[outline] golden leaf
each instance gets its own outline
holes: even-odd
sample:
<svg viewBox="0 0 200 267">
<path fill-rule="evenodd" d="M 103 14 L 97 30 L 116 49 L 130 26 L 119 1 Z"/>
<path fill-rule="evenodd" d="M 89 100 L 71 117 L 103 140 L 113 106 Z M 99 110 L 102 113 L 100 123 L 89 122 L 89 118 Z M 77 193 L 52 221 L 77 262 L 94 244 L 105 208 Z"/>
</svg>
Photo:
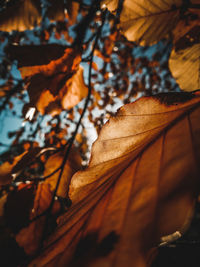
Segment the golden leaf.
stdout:
<svg viewBox="0 0 200 267">
<path fill-rule="evenodd" d="M 83 74 L 83 69 L 80 65 L 77 71 L 72 78 L 66 81 L 65 87 L 61 90 L 60 94 L 61 104 L 64 109 L 69 109 L 73 107 L 78 104 L 81 100 L 87 96 L 88 92 L 88 88 L 85 84 Z M 65 90 L 66 88 L 66 92 L 65 94 Z"/>
<path fill-rule="evenodd" d="M 176 80 L 182 90 L 186 91 L 190 91 L 200 89 L 200 72 L 199 68 L 200 62 L 200 43 L 197 43 L 190 47 L 188 47 L 184 49 L 176 51 L 174 48 L 172 51 L 169 60 L 169 67 L 171 72 L 173 76 Z"/>
<path fill-rule="evenodd" d="M 150 1 L 138 0 L 124 0 L 122 10 L 120 17 L 120 23 L 119 25 L 123 33 L 128 40 L 136 42 L 141 45 L 150 45 L 157 42 L 163 38 L 167 37 L 169 33 L 171 33 L 180 18 L 180 11 L 183 4 L 183 0 L 174 0 L 160 1 L 154 0 Z M 117 9 L 118 5 L 118 0 L 106 0 L 102 2 L 104 3 L 111 12 L 115 13 Z M 197 0 L 194 0 L 190 3 L 197 3 Z"/>
<path fill-rule="evenodd" d="M 173 37 L 174 35 L 173 41 L 174 45 L 169 60 L 169 67 L 174 78 L 175 78 L 181 89 L 185 91 L 191 91 L 196 90 L 200 88 L 200 72 L 199 68 L 200 60 L 199 56 L 200 54 L 200 42 L 199 38 L 200 34 L 200 14 L 199 10 L 191 10 L 187 17 L 186 14 L 179 22 L 176 27 L 173 31 Z"/>
<path fill-rule="evenodd" d="M 18 1 L 10 1 L 7 4 L 6 8 L 1 11 L 0 14 L 0 30 L 3 31 L 11 31 L 13 30 L 22 31 L 33 28 L 34 27 L 40 23 L 41 19 L 41 4 L 40 0 L 20 0 Z M 51 5 L 47 13 L 47 15 L 50 19 L 57 20 L 63 20 L 64 18 L 64 2 L 62 1 L 51 0 Z"/>
<path fill-rule="evenodd" d="M 196 197 L 199 192 L 200 141 L 200 93 L 170 93 L 149 97 L 144 97 L 131 104 L 125 105 L 102 129 L 98 139 L 93 145 L 91 159 L 88 169 L 76 173 L 72 178 L 70 189 L 70 195 L 73 205 L 66 214 L 60 217 L 58 230 L 52 235 L 47 244 L 45 251 L 38 258 L 31 262 L 30 266 L 93 266 L 134 266 L 141 267 L 150 266 L 155 253 L 155 248 L 164 240 L 170 240 L 171 238 L 161 238 L 168 236 L 180 236 L 187 228 L 192 216 Z"/>
<path fill-rule="evenodd" d="M 174 29 L 173 30 L 173 41 L 175 47 L 176 45 L 176 44 L 183 36 L 187 35 L 190 30 L 196 26 L 200 25 L 200 11 L 196 9 L 196 10 L 191 9 L 190 8 L 189 13 L 186 17 L 186 15 L 181 18 Z M 196 35 L 198 35 L 198 32 L 196 32 Z M 188 37 L 190 38 L 189 35 Z"/>
</svg>

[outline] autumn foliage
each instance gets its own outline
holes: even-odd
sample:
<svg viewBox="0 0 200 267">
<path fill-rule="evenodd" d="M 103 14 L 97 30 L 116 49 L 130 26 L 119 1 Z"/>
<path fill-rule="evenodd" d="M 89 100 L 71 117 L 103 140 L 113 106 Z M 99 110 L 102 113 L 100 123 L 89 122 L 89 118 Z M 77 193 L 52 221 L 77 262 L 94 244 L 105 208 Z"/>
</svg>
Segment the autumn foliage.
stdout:
<svg viewBox="0 0 200 267">
<path fill-rule="evenodd" d="M 171 243 L 176 250 L 181 242 L 188 244 L 186 239 L 188 229 L 198 213 L 200 187 L 200 92 L 200 5 L 198 0 L 176 0 L 158 1 L 129 0 L 53 1 L 11 0 L 0 3 L 0 30 L 1 68 L 0 113 L 5 118 L 10 114 L 20 122 L 17 130 L 8 130 L 7 137 L 2 137 L 0 161 L 0 241 L 1 261 L 4 266 L 81 266 L 100 267 L 104 266 L 163 267 L 163 262 L 158 262 L 160 248 L 169 248 Z M 193 238 L 192 244 L 200 241 Z M 8 258 L 11 250 L 14 257 Z"/>
</svg>

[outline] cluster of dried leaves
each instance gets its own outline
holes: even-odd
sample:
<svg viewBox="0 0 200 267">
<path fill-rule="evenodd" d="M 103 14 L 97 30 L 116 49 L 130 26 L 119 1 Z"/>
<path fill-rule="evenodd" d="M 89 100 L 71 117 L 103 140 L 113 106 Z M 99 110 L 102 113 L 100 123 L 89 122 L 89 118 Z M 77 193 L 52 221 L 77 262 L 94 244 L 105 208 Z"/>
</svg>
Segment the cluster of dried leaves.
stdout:
<svg viewBox="0 0 200 267">
<path fill-rule="evenodd" d="M 167 244 L 182 236 L 190 224 L 199 192 L 200 141 L 200 92 L 168 92 L 177 90 L 177 86 L 171 80 L 170 71 L 183 91 L 194 91 L 200 88 L 199 70 L 200 34 L 200 17 L 198 0 L 176 0 L 158 1 L 128 0 L 120 1 L 114 0 L 92 1 L 89 5 L 82 1 L 56 1 L 42 1 L 43 7 L 39 1 L 16 1 L 12 0 L 2 6 L 0 22 L 0 31 L 15 31 L 10 34 L 1 33 L 1 43 L 7 42 L 4 49 L 5 57 L 2 63 L 5 82 L 1 89 L 0 95 L 2 100 L 1 111 L 9 104 L 9 109 L 14 109 L 12 97 L 23 99 L 22 91 L 26 90 L 30 101 L 24 103 L 22 112 L 26 123 L 31 118 L 30 141 L 22 137 L 28 128 L 22 127 L 18 132 L 10 133 L 10 137 L 14 137 L 11 148 L 1 156 L 2 162 L 0 169 L 0 233 L 2 237 L 0 243 L 2 262 L 7 262 L 11 266 L 25 265 L 34 266 L 151 266 L 156 254 L 158 246 Z M 169 54 L 169 41 L 172 40 L 172 50 L 168 59 L 162 60 L 162 50 L 150 56 L 133 56 L 134 47 L 145 54 L 147 47 L 164 39 Z M 83 170 L 84 162 L 88 151 L 87 140 L 87 125 L 80 120 L 87 108 L 87 118 L 99 134 L 97 141 L 93 144 L 89 165 Z M 9 70 L 10 63 L 17 60 L 22 79 L 17 84 Z M 27 31 L 40 24 L 41 28 L 32 30 L 32 34 L 40 39 L 40 44 L 23 44 L 23 40 L 28 38 Z M 64 38 L 65 44 L 54 44 L 50 42 L 52 35 L 58 42 Z M 11 259 L 6 258 L 10 246 L 15 256 Z M 48 131 L 42 124 L 49 113 L 51 116 L 47 123 Z M 44 135 L 43 146 L 39 145 L 38 134 Z M 162 87 L 163 81 L 168 93 L 158 93 Z M 115 110 L 118 103 L 125 104 L 116 114 Z M 148 95 L 132 103 L 139 94 Z M 85 107 L 80 101 L 87 97 Z M 111 119 L 102 127 L 107 118 Z"/>
</svg>

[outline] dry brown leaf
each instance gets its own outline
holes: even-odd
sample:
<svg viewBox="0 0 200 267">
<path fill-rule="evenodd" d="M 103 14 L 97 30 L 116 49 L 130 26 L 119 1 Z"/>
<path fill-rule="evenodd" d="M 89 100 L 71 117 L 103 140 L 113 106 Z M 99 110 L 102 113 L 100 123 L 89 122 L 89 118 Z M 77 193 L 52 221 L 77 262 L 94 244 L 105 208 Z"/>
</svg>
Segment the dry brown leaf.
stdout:
<svg viewBox="0 0 200 267">
<path fill-rule="evenodd" d="M 39 1 L 26 0 L 22 0 L 20 1 L 14 1 L 9 4 L 5 10 L 1 11 L 0 16 L 0 30 L 3 31 L 10 31 L 14 30 L 23 31 L 31 28 L 38 24 L 40 22 L 41 18 L 39 10 L 40 9 L 39 5 L 40 5 Z"/>
<path fill-rule="evenodd" d="M 155 253 L 155 248 L 160 242 L 162 237 L 178 231 L 180 235 L 185 231 L 191 219 L 196 196 L 199 192 L 200 141 L 200 92 L 193 93 L 172 93 L 162 94 L 152 97 L 144 97 L 131 104 L 125 105 L 102 129 L 98 140 L 94 143 L 89 168 L 84 171 L 78 172 L 73 176 L 70 188 L 70 194 L 73 205 L 65 215 L 60 218 L 57 232 L 52 235 L 43 254 L 31 263 L 30 266 L 67 266 L 107 266 L 134 266 L 141 267 L 150 266 L 152 260 Z"/>
<path fill-rule="evenodd" d="M 176 51 L 174 48 L 172 51 L 169 60 L 169 67 L 171 72 L 173 76 L 176 80 L 182 90 L 187 91 L 191 91 L 195 90 L 200 89 L 200 68 L 199 70 L 200 62 L 200 43 L 197 43 L 190 47 L 188 47 L 184 49 Z"/>
<path fill-rule="evenodd" d="M 83 68 L 79 65 L 81 60 L 80 51 L 79 49 L 75 49 L 67 48 L 63 56 L 56 60 L 52 60 L 49 64 L 45 65 L 33 66 L 29 66 L 20 68 L 20 70 L 22 77 L 26 82 L 25 86 L 28 91 L 30 99 L 29 107 L 36 107 L 41 114 L 50 113 L 48 114 L 55 115 L 60 113 L 62 109 L 68 109 L 78 104 L 80 100 L 86 96 L 88 90 L 84 82 L 83 73 Z"/>
<path fill-rule="evenodd" d="M 57 181 L 59 172 L 58 172 L 44 181 L 46 182 L 38 184 L 37 191 L 35 185 L 29 182 L 31 184 L 20 184 L 17 190 L 9 193 L 3 198 L 1 198 L 0 207 L 0 216 L 5 217 L 7 227 L 8 227 L 16 234 L 16 240 L 21 248 L 22 246 L 27 254 L 32 255 L 36 252 L 41 242 L 41 239 L 44 232 L 45 222 L 45 216 L 39 217 L 34 221 L 30 223 L 30 221 L 46 211 L 48 209 L 51 202 Z M 64 198 L 67 197 L 69 187 L 70 179 L 77 170 L 81 168 L 81 158 L 78 152 L 74 149 L 71 150 L 70 156 L 64 167 L 64 170 L 60 184 L 58 188 L 57 195 Z M 38 147 L 27 153 L 25 152 L 16 165 L 12 168 L 12 172 L 18 172 L 29 162 L 33 160 L 35 156 L 41 153 L 45 150 Z M 45 175 L 49 175 L 53 171 L 62 164 L 65 151 L 63 151 L 49 157 L 45 164 Z M 55 200 L 51 215 L 56 215 L 61 210 L 59 200 Z M 54 219 L 54 223 L 56 223 L 55 218 Z"/>
<path fill-rule="evenodd" d="M 196 9 L 197 10 L 191 9 L 188 16 L 186 16 L 180 19 L 176 26 L 173 30 L 173 42 L 176 47 L 177 40 L 178 42 L 180 39 L 181 38 L 187 34 L 190 30 L 196 26 L 200 25 L 200 11 Z M 197 33 L 196 33 L 197 35 L 199 34 Z"/>
<path fill-rule="evenodd" d="M 17 164 L 17 163 L 21 161 L 21 160 L 27 152 L 25 152 L 19 155 L 20 156 L 15 157 L 12 163 L 8 162 L 9 161 L 2 163 L 4 164 L 0 165 L 0 185 L 4 185 L 9 183 L 11 182 L 13 178 L 12 177 L 12 173 L 14 173 L 13 169 Z"/>
<path fill-rule="evenodd" d="M 36 66 L 40 65 L 49 64 L 52 60 L 56 60 L 60 58 L 64 55 L 66 47 L 62 45 L 54 44 L 34 45 L 16 45 L 10 44 L 10 45 L 6 47 L 5 51 L 8 57 L 11 61 L 17 60 L 18 64 L 18 67 L 21 68 L 27 66 Z"/>
<path fill-rule="evenodd" d="M 44 65 L 32 66 L 21 67 L 20 70 L 23 79 L 24 79 L 35 74 L 41 73 L 45 76 L 49 76 L 57 74 L 65 73 L 70 74 L 74 71 L 76 71 L 79 64 L 81 60 L 81 53 L 80 49 L 74 48 L 68 48 L 64 50 L 64 54 L 59 58 L 55 60 L 50 60 L 52 61 L 48 64 Z"/>
<path fill-rule="evenodd" d="M 11 30 L 23 31 L 28 29 L 32 29 L 32 28 L 40 23 L 41 19 L 41 4 L 40 0 L 22 0 L 16 1 L 10 0 L 8 4 L 7 2 L 7 7 L 0 12 L 0 30 L 3 31 L 13 31 Z M 51 0 L 51 6 L 48 11 L 47 14 L 48 17 L 53 20 L 63 20 L 64 18 L 64 1 L 61 1 Z"/>
<path fill-rule="evenodd" d="M 14 166 L 17 163 L 15 162 L 12 163 L 6 162 L 4 163 L 0 166 L 0 185 L 2 185 L 10 183 L 12 180 L 12 170 Z"/>
<path fill-rule="evenodd" d="M 30 218 L 30 212 L 33 206 L 34 200 L 35 191 L 36 187 L 32 184 L 20 184 L 17 189 L 12 190 L 12 191 L 7 194 L 6 202 L 4 203 L 3 212 L 1 215 L 5 218 L 6 226 L 7 227 L 12 231 L 12 233 L 16 234 L 23 228 L 28 226 Z"/>
<path fill-rule="evenodd" d="M 74 149 L 73 148 L 70 152 L 69 157 L 66 163 L 65 164 L 64 169 L 60 183 L 56 194 L 59 196 L 64 198 L 67 197 L 68 192 L 69 188 L 69 184 L 71 180 L 71 178 L 75 172 L 81 169 L 81 158 L 79 153 Z M 49 175 L 56 169 L 61 166 L 64 157 L 65 151 L 61 151 L 49 157 L 45 164 L 45 167 L 44 176 L 48 176 Z M 56 185 L 57 181 L 60 171 L 59 171 L 47 179 L 46 179 L 44 183 L 49 184 L 52 192 L 53 190 L 54 192 Z"/>
<path fill-rule="evenodd" d="M 124 0 L 122 11 L 120 17 L 120 22 L 119 26 L 121 27 L 123 33 L 128 40 L 136 42 L 141 45 L 149 45 L 157 42 L 163 38 L 167 37 L 168 34 L 171 33 L 180 18 L 180 11 L 183 4 L 183 0 L 172 0 L 162 1 L 154 0 L 150 1 L 140 0 Z M 102 2 L 104 3 L 111 12 L 115 13 L 117 9 L 118 5 L 118 0 L 106 0 Z M 194 0 L 190 3 L 198 3 L 198 0 Z"/>
<path fill-rule="evenodd" d="M 200 88 L 200 68 L 199 70 L 200 60 L 199 56 L 200 54 L 200 38 L 199 40 L 200 32 L 200 12 L 195 10 L 195 12 L 190 13 L 187 19 L 180 20 L 173 32 L 174 39 L 173 40 L 174 45 L 169 60 L 169 67 L 174 78 L 175 78 L 181 89 L 185 91 L 191 91 L 196 90 Z"/>
<path fill-rule="evenodd" d="M 25 148 L 25 151 L 19 155 L 15 157 L 14 158 L 12 163 L 11 163 L 8 161 L 4 163 L 0 166 L 0 185 L 8 184 L 17 177 L 14 177 L 17 175 L 30 164 L 41 154 L 48 150 L 53 150 L 55 149 L 50 147 L 44 148 L 42 148 L 37 146 L 30 149 L 28 148 L 30 147 Z"/>
<path fill-rule="evenodd" d="M 88 92 L 88 87 L 85 85 L 83 73 L 83 69 L 80 65 L 77 71 L 71 79 L 67 80 L 65 85 L 63 89 L 60 93 L 61 104 L 64 109 L 69 109 L 73 107 L 78 104 L 81 100 L 87 96 Z"/>
<path fill-rule="evenodd" d="M 34 254 L 40 246 L 41 242 L 42 235 L 44 231 L 46 216 L 42 216 L 30 223 L 27 227 L 22 229 L 16 236 L 16 240 L 19 245 L 19 246 L 23 247 L 26 253 L 30 255 Z M 42 183 L 38 185 L 34 201 L 33 209 L 30 212 L 30 220 L 34 219 L 34 218 L 43 213 L 48 209 L 52 199 L 53 194 L 52 193 L 50 189 L 50 185 Z M 60 205 L 59 203 L 56 199 L 52 210 L 52 214 L 57 214 L 60 210 Z M 26 201 L 26 199 L 23 200 Z"/>
</svg>

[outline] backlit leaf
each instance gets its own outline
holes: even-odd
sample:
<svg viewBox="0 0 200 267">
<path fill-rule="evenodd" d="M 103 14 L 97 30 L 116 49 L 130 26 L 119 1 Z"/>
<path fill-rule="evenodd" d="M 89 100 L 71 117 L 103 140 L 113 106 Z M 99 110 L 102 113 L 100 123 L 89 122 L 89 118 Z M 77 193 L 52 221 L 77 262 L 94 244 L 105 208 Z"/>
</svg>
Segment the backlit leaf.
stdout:
<svg viewBox="0 0 200 267">
<path fill-rule="evenodd" d="M 200 25 L 200 11 L 197 9 L 190 9 L 188 12 L 188 14 L 180 18 L 180 19 L 176 26 L 173 30 L 173 42 L 176 48 L 177 46 L 177 44 L 175 43 L 179 42 L 183 44 L 186 42 L 183 40 L 179 40 L 186 35 L 190 42 L 191 42 L 190 38 L 194 39 L 194 37 L 198 38 L 198 28 L 196 28 L 196 26 Z M 190 36 L 190 32 L 194 27 L 195 29 L 196 35 Z"/>
<path fill-rule="evenodd" d="M 66 81 L 65 87 L 66 89 L 66 93 L 65 95 L 65 91 L 63 96 L 60 96 L 61 102 L 62 107 L 65 109 L 69 109 L 73 107 L 78 104 L 81 100 L 87 96 L 88 90 L 87 86 L 85 84 L 83 74 L 83 69 L 80 65 L 79 68 L 75 75 L 70 79 Z"/>
<path fill-rule="evenodd" d="M 25 86 L 28 91 L 30 99 L 30 103 L 28 107 L 36 107 L 40 113 L 44 114 L 47 113 L 54 115 L 60 113 L 62 109 L 68 109 L 74 106 L 87 95 L 87 88 L 84 82 L 83 75 L 83 70 L 81 66 L 79 66 L 81 59 L 80 55 L 80 51 L 76 49 L 67 48 L 64 54 L 60 59 L 52 60 L 48 65 L 30 66 L 20 68 L 21 74 L 25 81 Z"/>
<path fill-rule="evenodd" d="M 43 254 L 33 261 L 30 265 L 66 266 L 134 266 L 141 267 L 150 266 L 155 254 L 155 248 L 161 241 L 170 239 L 162 238 L 177 232 L 179 236 L 186 230 L 191 219 L 196 197 L 199 192 L 200 136 L 200 99 L 199 92 L 195 93 L 172 93 L 162 94 L 152 97 L 144 97 L 133 103 L 124 106 L 119 111 L 102 129 L 98 139 L 93 145 L 91 159 L 88 169 L 77 173 L 73 176 L 70 188 L 70 195 L 73 205 L 66 214 L 59 219 L 59 228 L 49 240 Z"/>
<path fill-rule="evenodd" d="M 194 45 L 181 50 L 176 51 L 175 49 L 172 50 L 169 61 L 169 67 L 173 76 L 176 80 L 180 87 L 182 89 L 185 91 L 189 91 L 196 90 L 200 88 L 200 68 L 199 70 L 200 62 L 200 43 L 198 43 Z"/>
<path fill-rule="evenodd" d="M 18 0 L 20 1 L 13 0 L 9 0 L 5 8 L 0 12 L 0 30 L 3 31 L 11 31 L 13 30 L 22 31 L 33 28 L 34 27 L 40 23 L 41 19 L 41 1 L 39 0 Z M 61 1 L 51 0 L 51 5 L 49 9 L 48 10 L 47 14 L 50 19 L 57 20 L 63 20 L 64 18 L 64 1 Z"/>
<path fill-rule="evenodd" d="M 148 1 L 142 0 L 124 0 L 122 9 L 120 17 L 120 22 L 119 26 L 121 27 L 123 33 L 128 40 L 136 42 L 141 45 L 149 45 L 157 42 L 163 38 L 167 37 L 169 33 L 171 33 L 180 18 L 180 11 L 184 4 L 182 0 L 169 0 L 165 1 L 157 0 Z M 115 13 L 117 9 L 118 5 L 118 0 L 105 0 L 103 2 L 111 12 Z M 197 0 L 193 0 L 192 3 L 197 3 Z"/>
</svg>

